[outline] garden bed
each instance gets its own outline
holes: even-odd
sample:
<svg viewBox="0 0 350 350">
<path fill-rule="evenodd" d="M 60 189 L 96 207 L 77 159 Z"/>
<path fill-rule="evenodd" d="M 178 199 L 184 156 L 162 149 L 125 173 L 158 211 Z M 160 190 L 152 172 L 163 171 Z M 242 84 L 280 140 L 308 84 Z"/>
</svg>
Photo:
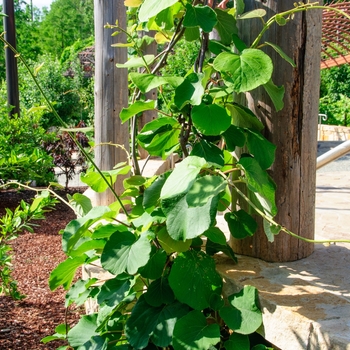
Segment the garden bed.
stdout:
<svg viewBox="0 0 350 350">
<path fill-rule="evenodd" d="M 45 220 L 38 222 L 40 226 L 34 229 L 35 233 L 23 232 L 17 239 L 12 242 L 13 254 L 13 277 L 18 283 L 18 290 L 27 297 L 21 301 L 14 301 L 10 297 L 0 296 L 0 349 L 13 350 L 20 350 L 55 349 L 61 344 L 57 342 L 43 344 L 39 341 L 44 337 L 53 334 L 56 326 L 65 322 L 66 316 L 68 324 L 74 324 L 79 318 L 79 314 L 83 310 L 72 307 L 66 312 L 64 305 L 65 292 L 61 287 L 54 292 L 50 291 L 48 284 L 49 274 L 57 264 L 65 259 L 61 246 L 61 237 L 59 233 L 75 216 L 72 210 L 59 202 L 54 211 L 47 213 Z M 14 209 L 23 198 L 28 203 L 35 193 L 31 191 L 18 192 L 10 189 L 10 191 L 0 191 L 0 215 L 4 214 L 6 208 Z M 82 189 L 70 189 L 70 192 L 82 191 Z M 65 197 L 65 192 L 61 191 L 60 195 Z"/>
</svg>

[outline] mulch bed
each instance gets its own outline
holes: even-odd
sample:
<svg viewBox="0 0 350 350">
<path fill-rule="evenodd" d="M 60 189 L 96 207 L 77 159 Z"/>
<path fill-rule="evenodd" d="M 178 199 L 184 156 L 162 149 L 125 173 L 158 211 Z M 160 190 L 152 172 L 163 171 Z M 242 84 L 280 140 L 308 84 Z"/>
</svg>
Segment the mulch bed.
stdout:
<svg viewBox="0 0 350 350">
<path fill-rule="evenodd" d="M 67 320 L 68 324 L 73 325 L 78 321 L 80 313 L 84 312 L 83 308 L 78 309 L 73 306 L 66 310 L 64 306 L 65 292 L 62 287 L 53 292 L 49 290 L 48 279 L 51 271 L 66 257 L 61 248 L 61 237 L 59 233 L 75 216 L 71 209 L 60 203 L 56 205 L 56 209 L 46 214 L 46 219 L 39 222 L 40 226 L 35 228 L 35 233 L 23 232 L 12 242 L 13 254 L 13 277 L 18 283 L 18 290 L 27 297 L 21 301 L 16 301 L 6 296 L 0 296 L 0 350 L 21 350 L 55 349 L 65 343 L 57 341 L 44 344 L 40 342 L 42 338 L 53 334 L 55 327 Z M 28 203 L 35 194 L 31 191 L 19 191 L 9 190 L 0 192 L 0 216 L 5 212 L 4 208 L 14 209 L 23 198 Z M 82 192 L 81 188 L 68 190 L 71 193 Z M 65 197 L 66 192 L 60 191 L 60 195 Z"/>
</svg>

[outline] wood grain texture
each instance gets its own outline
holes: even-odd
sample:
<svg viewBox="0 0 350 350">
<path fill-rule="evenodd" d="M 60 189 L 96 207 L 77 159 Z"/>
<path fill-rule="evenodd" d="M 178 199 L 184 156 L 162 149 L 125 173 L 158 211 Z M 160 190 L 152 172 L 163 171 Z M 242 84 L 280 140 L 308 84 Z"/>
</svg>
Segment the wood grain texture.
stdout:
<svg viewBox="0 0 350 350">
<path fill-rule="evenodd" d="M 105 170 L 111 170 L 118 162 L 127 161 L 127 155 L 125 151 L 112 145 L 99 145 L 102 143 L 108 143 L 122 145 L 128 150 L 129 148 L 129 132 L 127 122 L 123 126 L 118 115 L 123 107 L 127 107 L 128 101 L 128 92 L 127 69 L 121 69 L 116 67 L 116 63 L 125 63 L 127 60 L 127 48 L 115 48 L 110 45 L 119 42 L 126 42 L 125 34 L 121 34 L 111 37 L 112 31 L 104 28 L 105 23 L 114 24 L 118 21 L 119 25 L 124 28 L 126 27 L 126 10 L 123 1 L 94 0 L 95 36 L 95 142 L 96 146 L 95 151 L 95 160 L 100 169 Z M 98 195 L 97 204 L 103 205 L 107 205 L 115 201 L 112 191 L 108 190 Z M 119 195 L 123 191 L 122 178 L 118 178 L 114 188 Z"/>
<path fill-rule="evenodd" d="M 273 80 L 276 85 L 285 85 L 284 110 L 276 112 L 269 97 L 264 89 L 258 88 L 252 92 L 239 97 L 241 103 L 248 105 L 265 125 L 264 135 L 277 146 L 275 162 L 269 172 L 277 185 L 276 202 L 278 209 L 276 221 L 298 235 L 308 238 L 314 238 L 316 161 L 317 139 L 317 126 L 320 71 L 320 52 L 322 11 L 315 10 L 305 13 L 298 13 L 285 27 L 280 27 L 275 23 L 264 36 L 263 41 L 268 41 L 279 45 L 297 64 L 296 69 L 287 63 L 275 52 L 270 48 L 266 50 L 274 62 Z M 262 223 L 260 219 L 258 232 L 251 239 L 239 240 L 232 239 L 231 244 L 236 253 L 260 258 L 267 261 L 274 261 L 278 262 L 299 260 L 306 257 L 313 252 L 313 244 L 303 242 L 283 233 L 276 236 L 273 243 L 268 242 L 262 228 Z M 267 12 L 267 19 L 277 13 L 293 8 L 293 1 L 287 0 L 282 1 L 276 0 L 258 1 L 250 0 L 245 2 L 247 11 L 257 8 L 264 8 Z M 244 39 L 247 45 L 251 44 L 262 27 L 260 20 L 239 21 L 242 29 L 246 34 Z"/>
</svg>

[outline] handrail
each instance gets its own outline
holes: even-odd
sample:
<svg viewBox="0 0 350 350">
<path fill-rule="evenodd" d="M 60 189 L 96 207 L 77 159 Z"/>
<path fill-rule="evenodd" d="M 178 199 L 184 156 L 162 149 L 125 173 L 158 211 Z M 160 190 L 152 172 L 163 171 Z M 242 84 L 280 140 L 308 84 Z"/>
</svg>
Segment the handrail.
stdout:
<svg viewBox="0 0 350 350">
<path fill-rule="evenodd" d="M 317 162 L 316 169 L 317 170 L 335 160 L 345 155 L 350 152 L 350 140 L 349 140 L 342 143 L 336 147 L 325 153 L 317 158 Z"/>
</svg>

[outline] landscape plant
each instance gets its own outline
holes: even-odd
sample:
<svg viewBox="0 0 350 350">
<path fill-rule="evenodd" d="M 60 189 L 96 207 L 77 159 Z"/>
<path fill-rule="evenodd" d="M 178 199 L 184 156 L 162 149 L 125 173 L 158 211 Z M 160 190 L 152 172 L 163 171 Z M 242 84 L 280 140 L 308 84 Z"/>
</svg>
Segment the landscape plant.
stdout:
<svg viewBox="0 0 350 350">
<path fill-rule="evenodd" d="M 189 2 L 144 0 L 127 0 L 126 5 L 135 6 L 134 13 L 138 21 L 129 28 L 122 28 L 116 23 L 107 26 L 116 30 L 115 34 L 124 33 L 128 41 L 116 45 L 132 48 L 134 55 L 125 63 L 117 66 L 129 69 L 131 103 L 119 114 L 123 123 L 130 123 L 132 146 L 130 164 L 119 164 L 111 171 L 102 171 L 95 166 L 95 171 L 82 176 L 82 180 L 98 193 L 108 188 L 114 192 L 113 184 L 119 174 L 126 175 L 133 167 L 133 174 L 124 180 L 125 191 L 121 197 L 115 193 L 116 202 L 108 206 L 93 206 L 88 198 L 82 195 L 75 195 L 69 199 L 77 214 L 77 218 L 69 223 L 62 233 L 62 247 L 68 258 L 51 273 L 49 283 L 52 290 L 62 286 L 67 289 L 66 306 L 83 304 L 87 298 L 95 299 L 99 308 L 97 312 L 82 316 L 78 324 L 70 329 L 68 324 L 59 325 L 54 335 L 43 339 L 44 343 L 59 338 L 69 343 L 60 349 L 250 349 L 249 335 L 261 328 L 262 318 L 256 288 L 248 286 L 224 300 L 222 277 L 216 272 L 214 254 L 221 252 L 235 260 L 235 256 L 216 220 L 217 211 L 223 211 L 231 235 L 239 239 L 253 235 L 258 225 L 251 214 L 258 213 L 263 217 L 265 233 L 271 242 L 280 230 L 295 236 L 292 232 L 276 223 L 273 218 L 277 210 L 275 203 L 275 186 L 267 171 L 273 162 L 275 147 L 261 135 L 262 124 L 250 110 L 234 101 L 233 95 L 250 91 L 258 87 L 264 88 L 278 111 L 283 107 L 283 87 L 278 87 L 271 81 L 273 62 L 261 49 L 268 44 L 293 66 L 293 62 L 274 43 L 261 43 L 263 34 L 272 24 L 285 25 L 298 13 L 311 9 L 323 9 L 318 3 L 296 3 L 294 9 L 274 16 L 265 22 L 265 10 L 244 13 L 244 1 L 236 1 L 232 10 Z M 200 41 L 197 58 L 192 69 L 183 76 L 160 76 L 159 71 L 181 38 Z M 138 163 L 137 146 L 142 146 L 150 155 L 165 158 L 177 151 L 183 159 L 173 170 L 150 178 L 143 176 Z M 146 28 L 157 31 L 157 38 L 168 40 L 168 44 L 158 56 L 143 55 L 137 30 Z M 98 264 L 114 276 L 98 283 L 95 278 L 77 281 L 72 285 L 76 269 L 85 264 Z M 262 21 L 262 33 L 251 43 L 244 43 L 239 36 L 237 22 L 257 17 Z M 147 124 L 138 134 L 137 121 L 140 114 L 149 109 L 157 110 L 160 117 Z M 144 101 L 144 94 L 152 88 L 158 88 L 163 108 L 159 110 L 155 101 Z M 239 196 L 248 203 L 248 211 L 235 207 Z M 162 94 L 164 84 L 173 92 L 170 99 Z M 217 29 L 220 39 L 209 39 L 209 33 Z M 259 345 L 254 349 L 266 349 L 266 345 Z M 238 148 L 245 151 L 232 154 Z M 144 35 L 143 40 L 153 40 Z"/>
</svg>

